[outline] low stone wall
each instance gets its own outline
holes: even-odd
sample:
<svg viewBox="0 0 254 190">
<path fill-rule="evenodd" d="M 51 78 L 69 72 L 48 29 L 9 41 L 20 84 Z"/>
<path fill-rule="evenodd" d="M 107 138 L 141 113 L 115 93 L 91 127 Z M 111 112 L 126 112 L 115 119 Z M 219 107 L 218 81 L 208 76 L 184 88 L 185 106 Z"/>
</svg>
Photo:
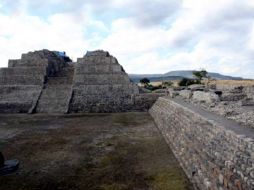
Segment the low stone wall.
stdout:
<svg viewBox="0 0 254 190">
<path fill-rule="evenodd" d="M 103 97 L 100 95 L 96 95 L 90 94 L 92 95 L 79 96 L 75 95 L 75 91 L 73 91 L 73 96 L 71 102 L 69 106 L 69 112 L 80 113 L 84 112 L 87 113 L 102 113 L 121 112 L 142 111 L 146 112 L 147 111 L 151 108 L 158 98 L 158 97 L 165 96 L 165 94 L 163 93 L 151 93 L 137 94 L 122 96 L 111 95 L 107 97 Z"/>
<path fill-rule="evenodd" d="M 154 117 L 155 122 L 173 151 L 189 178 L 198 189 L 205 190 L 207 189 L 212 190 L 249 190 L 254 189 L 254 133 L 252 129 L 244 128 L 231 121 L 188 104 L 179 99 L 172 99 L 161 97 L 156 102 L 150 110 L 150 114 Z"/>
</svg>

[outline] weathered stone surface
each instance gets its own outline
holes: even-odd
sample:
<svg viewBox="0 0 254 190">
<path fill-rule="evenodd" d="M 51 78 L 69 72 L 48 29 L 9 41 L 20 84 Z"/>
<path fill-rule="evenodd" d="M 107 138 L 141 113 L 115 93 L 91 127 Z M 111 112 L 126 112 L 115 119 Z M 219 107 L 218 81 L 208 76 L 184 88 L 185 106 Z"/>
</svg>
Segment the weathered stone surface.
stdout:
<svg viewBox="0 0 254 190">
<path fill-rule="evenodd" d="M 159 97 L 161 97 L 165 96 L 165 93 L 145 93 L 147 94 L 143 94 L 135 95 L 134 98 L 134 108 L 131 108 L 133 109 L 129 111 L 148 111 L 156 101 Z"/>
<path fill-rule="evenodd" d="M 119 112 L 137 110 L 148 110 L 150 106 L 154 103 L 156 99 L 152 95 L 148 96 L 144 95 L 144 96 L 139 95 L 139 90 L 137 86 L 132 83 L 122 67 L 115 58 L 108 53 L 100 50 L 99 51 L 89 52 L 82 58 L 79 58 L 75 67 L 75 74 L 73 80 L 73 95 L 70 106 L 70 112 Z M 140 102 L 142 102 L 142 106 Z"/>
<path fill-rule="evenodd" d="M 115 57 L 111 56 L 108 52 L 100 50 L 87 53 L 83 58 L 79 58 L 76 63 L 68 63 L 69 59 L 65 59 L 65 57 L 59 56 L 56 52 L 47 50 L 39 50 L 41 51 L 30 52 L 26 54 L 22 54 L 22 58 L 18 60 L 9 60 L 9 68 L 0 69 L 0 96 L 0 112 L 27 112 L 31 113 L 35 112 L 46 113 L 88 112 L 107 112 L 142 111 L 148 110 L 157 99 L 158 95 L 141 95 L 137 86 L 131 82 L 124 70 Z"/>
<path fill-rule="evenodd" d="M 168 91 L 168 96 L 170 96 L 172 98 L 176 97 L 177 96 L 178 96 L 180 91 L 178 90 L 173 89 L 175 88 L 169 88 Z"/>
<path fill-rule="evenodd" d="M 245 128 L 238 125 L 234 122 L 223 118 L 217 115 L 210 113 L 177 99 L 159 98 L 150 110 L 150 114 L 154 117 L 155 122 L 181 164 L 187 175 L 190 178 L 194 185 L 198 186 L 200 190 L 210 189 L 229 190 L 227 189 L 238 190 L 247 190 L 254 189 L 254 176 L 252 172 L 253 170 L 254 156 L 253 152 L 254 144 L 254 133 L 252 129 Z"/>
<path fill-rule="evenodd" d="M 188 88 L 189 89 L 192 91 L 204 91 L 205 87 L 205 85 L 199 84 L 191 84 L 193 85 L 189 85 Z"/>
<path fill-rule="evenodd" d="M 254 106 L 254 100 L 251 98 L 247 98 L 245 99 L 240 101 L 241 106 Z"/>
<path fill-rule="evenodd" d="M 191 90 L 181 90 L 180 92 L 179 90 L 179 95 L 184 98 L 189 99 L 191 98 L 193 94 Z"/>
<path fill-rule="evenodd" d="M 226 92 L 222 94 L 220 98 L 221 98 L 222 101 L 238 101 L 243 99 L 247 97 L 247 95 L 243 93 L 234 93 Z"/>
<path fill-rule="evenodd" d="M 38 85 L 0 85 L 0 112 L 5 113 L 27 113 L 29 109 L 37 99 L 42 89 L 42 87 Z"/>
<path fill-rule="evenodd" d="M 87 51 L 86 55 L 84 56 L 87 57 L 95 56 L 98 57 L 110 57 L 110 56 L 109 52 L 101 50 L 97 50 L 95 51 Z"/>
<path fill-rule="evenodd" d="M 246 86 L 248 87 L 244 87 L 243 92 L 248 96 L 246 97 L 250 98 L 254 99 L 254 86 Z"/>
<path fill-rule="evenodd" d="M 216 102 L 220 100 L 218 95 L 212 92 L 204 92 L 200 91 L 197 91 L 193 92 L 193 94 L 192 99 L 198 101 L 202 102 L 211 103 Z"/>
<path fill-rule="evenodd" d="M 57 74 L 61 76 L 55 77 L 49 77 L 47 82 L 45 85 L 36 107 L 35 112 L 44 113 L 67 113 L 69 110 L 69 105 L 72 94 L 73 93 L 72 88 L 72 84 L 74 68 L 73 66 L 67 66 L 59 73 Z"/>
<path fill-rule="evenodd" d="M 0 98 L 0 112 L 12 112 L 17 113 L 22 112 L 26 113 L 35 107 L 42 93 L 43 88 L 45 83 L 47 83 L 49 77 L 56 76 L 60 73 L 67 64 L 63 58 L 58 56 L 54 52 L 47 50 L 39 50 L 41 51 L 30 52 L 26 54 L 22 54 L 21 59 L 15 60 L 9 60 L 9 68 L 0 68 Z"/>
</svg>

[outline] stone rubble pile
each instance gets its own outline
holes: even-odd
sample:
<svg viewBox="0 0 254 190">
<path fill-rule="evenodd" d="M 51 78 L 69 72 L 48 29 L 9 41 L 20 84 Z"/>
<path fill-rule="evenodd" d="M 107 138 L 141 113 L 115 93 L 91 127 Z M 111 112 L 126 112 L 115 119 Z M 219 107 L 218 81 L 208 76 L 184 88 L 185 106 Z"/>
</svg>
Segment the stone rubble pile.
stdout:
<svg viewBox="0 0 254 190">
<path fill-rule="evenodd" d="M 179 97 L 187 102 L 200 106 L 204 109 L 208 110 L 228 118 L 236 121 L 240 124 L 247 127 L 254 128 L 254 86 L 249 86 L 245 87 L 239 86 L 234 86 L 233 88 L 229 89 L 212 88 L 208 88 L 203 85 L 193 85 L 186 87 L 181 87 L 173 88 L 169 90 L 169 96 L 173 98 Z"/>
</svg>

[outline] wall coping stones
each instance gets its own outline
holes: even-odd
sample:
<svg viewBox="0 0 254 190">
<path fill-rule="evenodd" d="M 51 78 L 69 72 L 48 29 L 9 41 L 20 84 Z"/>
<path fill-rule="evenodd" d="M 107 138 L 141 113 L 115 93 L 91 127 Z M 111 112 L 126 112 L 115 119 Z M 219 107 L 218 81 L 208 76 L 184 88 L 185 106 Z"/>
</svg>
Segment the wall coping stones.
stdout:
<svg viewBox="0 0 254 190">
<path fill-rule="evenodd" d="M 188 109 L 188 111 L 199 114 L 201 118 L 205 119 L 217 126 L 220 126 L 227 130 L 230 130 L 236 133 L 236 134 L 245 136 L 254 139 L 254 130 L 249 128 L 244 127 L 240 125 L 236 122 L 232 120 L 230 120 L 214 113 L 210 112 L 207 111 L 196 105 L 195 106 L 186 102 L 178 97 L 173 99 L 168 97 L 159 97 L 161 98 L 168 99 L 171 101 L 176 103 L 184 109 Z"/>
</svg>

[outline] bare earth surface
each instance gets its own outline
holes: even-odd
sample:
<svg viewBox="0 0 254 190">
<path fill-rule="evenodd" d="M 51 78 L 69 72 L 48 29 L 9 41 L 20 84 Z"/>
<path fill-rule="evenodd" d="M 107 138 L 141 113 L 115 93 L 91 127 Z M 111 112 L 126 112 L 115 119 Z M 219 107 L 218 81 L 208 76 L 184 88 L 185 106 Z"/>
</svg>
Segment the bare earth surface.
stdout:
<svg viewBox="0 0 254 190">
<path fill-rule="evenodd" d="M 193 189 L 172 153 L 160 134 L 148 113 L 120 113 L 118 114 L 96 114 L 74 115 L 0 115 L 0 148 L 7 158 L 16 158 L 21 161 L 21 165 L 20 169 L 16 174 L 0 177 L 0 190 L 22 190 L 26 189 L 37 190 L 105 190 L 187 190 Z"/>
</svg>

